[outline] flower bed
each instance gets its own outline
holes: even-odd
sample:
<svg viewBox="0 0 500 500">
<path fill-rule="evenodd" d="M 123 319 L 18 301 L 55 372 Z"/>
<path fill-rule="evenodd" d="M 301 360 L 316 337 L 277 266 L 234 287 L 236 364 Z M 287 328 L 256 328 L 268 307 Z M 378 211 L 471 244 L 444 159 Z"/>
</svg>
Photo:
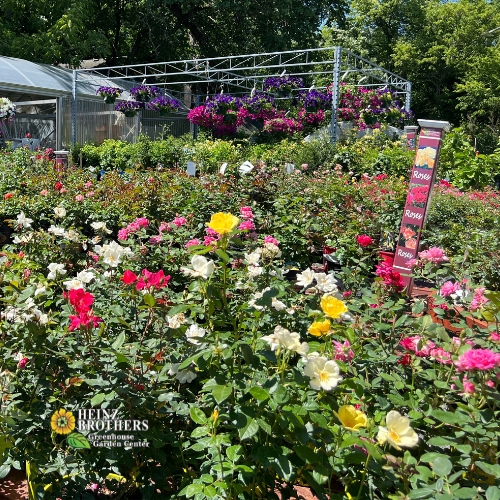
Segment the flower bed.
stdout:
<svg viewBox="0 0 500 500">
<path fill-rule="evenodd" d="M 292 176 L 262 164 L 243 177 L 235 171 L 225 177 L 207 173 L 201 178 L 188 178 L 179 170 L 108 172 L 100 182 L 91 171 L 57 170 L 47 158 L 31 158 L 31 152 L 16 151 L 0 160 L 9 167 L 2 181 L 2 219 L 9 219 L 14 233 L 0 256 L 3 415 L 2 432 L 12 446 L 3 450 L 4 471 L 30 459 L 33 485 L 51 484 L 53 498 L 110 493 L 123 498 L 138 490 L 144 498 L 241 498 L 268 497 L 277 488 L 285 496 L 294 484 L 308 484 L 316 494 L 342 498 L 437 498 L 447 494 L 460 498 L 490 498 L 499 490 L 498 451 L 498 321 L 486 330 L 464 324 L 461 336 L 454 338 L 425 314 L 426 301 L 405 298 L 397 272 L 377 263 L 382 227 L 398 226 L 408 184 L 387 176 L 350 177 L 339 168 L 297 169 Z M 415 269 L 430 281 L 459 283 L 475 269 L 459 255 L 430 248 Z M 486 313 L 500 320 L 498 295 L 483 292 L 481 301 L 473 292 L 462 304 L 478 317 Z M 327 243 L 344 267 L 339 275 L 321 272 L 314 265 L 322 260 L 312 250 Z M 482 211 L 481 227 L 497 216 L 498 207 L 485 203 L 486 196 L 463 199 L 470 210 Z M 103 421 L 114 428 L 107 434 L 133 435 L 127 443 L 92 436 L 89 420 Z M 286 277 L 291 264 L 298 270 L 293 280 Z M 450 199 L 456 195 L 438 190 L 437 196 Z"/>
</svg>

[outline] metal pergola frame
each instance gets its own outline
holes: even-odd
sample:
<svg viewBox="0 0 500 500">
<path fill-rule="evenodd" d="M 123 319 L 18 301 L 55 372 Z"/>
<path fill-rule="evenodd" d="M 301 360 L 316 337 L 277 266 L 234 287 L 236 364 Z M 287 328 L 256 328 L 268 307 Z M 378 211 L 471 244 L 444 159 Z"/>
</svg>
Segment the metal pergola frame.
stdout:
<svg viewBox="0 0 500 500">
<path fill-rule="evenodd" d="M 332 47 L 241 55 L 211 58 L 202 58 L 164 62 L 74 70 L 73 75 L 72 96 L 73 100 L 72 113 L 72 141 L 76 142 L 78 88 L 79 74 L 86 73 L 86 78 L 95 78 L 96 82 L 104 78 L 108 80 L 131 80 L 148 85 L 164 86 L 171 93 L 175 93 L 175 86 L 196 85 L 207 84 L 206 93 L 195 93 L 195 102 L 199 104 L 201 96 L 212 95 L 214 86 L 232 93 L 247 93 L 254 89 L 262 90 L 266 78 L 285 74 L 312 80 L 321 76 L 327 76 L 332 84 L 332 113 L 330 134 L 332 142 L 337 141 L 337 113 L 341 80 L 352 74 L 362 75 L 363 87 L 389 87 L 404 96 L 405 109 L 409 110 L 411 101 L 411 82 L 340 46 Z M 207 92 L 211 84 L 212 92 Z"/>
</svg>

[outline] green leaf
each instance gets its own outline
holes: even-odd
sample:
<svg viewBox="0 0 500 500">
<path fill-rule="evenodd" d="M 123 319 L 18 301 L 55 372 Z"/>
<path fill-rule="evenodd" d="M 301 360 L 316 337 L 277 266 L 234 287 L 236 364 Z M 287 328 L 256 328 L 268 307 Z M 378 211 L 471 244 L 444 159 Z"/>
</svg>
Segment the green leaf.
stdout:
<svg viewBox="0 0 500 500">
<path fill-rule="evenodd" d="M 431 416 L 436 418 L 442 422 L 450 424 L 464 424 L 468 423 L 472 420 L 468 415 L 458 411 L 453 412 L 436 409 L 431 412 Z"/>
<path fill-rule="evenodd" d="M 240 429 L 238 429 L 240 440 L 243 441 L 248 439 L 255 435 L 258 431 L 259 427 L 258 423 L 256 419 L 249 419 L 247 425 Z"/>
<path fill-rule="evenodd" d="M 89 442 L 86 437 L 79 433 L 74 432 L 70 434 L 69 434 L 67 438 L 67 441 L 70 446 L 74 448 L 83 449 L 90 449 L 91 447 Z"/>
<path fill-rule="evenodd" d="M 434 490 L 427 488 L 421 488 L 417 490 L 413 490 L 409 493 L 408 498 L 412 500 L 426 499 L 429 498 L 434 497 L 436 492 Z"/>
<path fill-rule="evenodd" d="M 454 498 L 463 499 L 467 499 L 469 500 L 475 498 L 478 492 L 478 488 L 464 487 L 454 491 Z"/>
<path fill-rule="evenodd" d="M 431 464 L 431 466 L 435 474 L 439 476 L 444 477 L 449 475 L 453 467 L 451 461 L 447 458 L 442 456 L 435 459 Z"/>
<path fill-rule="evenodd" d="M 2 464 L 1 466 L 0 464 L 0 479 L 2 479 L 6 477 L 9 473 L 11 469 L 11 465 L 6 464 Z"/>
<path fill-rule="evenodd" d="M 226 450 L 226 454 L 229 460 L 233 462 L 237 461 L 239 457 L 243 455 L 243 449 L 241 445 L 235 445 L 228 447 Z"/>
<path fill-rule="evenodd" d="M 115 350 L 119 350 L 122 346 L 125 341 L 126 337 L 124 332 L 121 332 L 113 343 L 111 347 Z"/>
<path fill-rule="evenodd" d="M 205 425 L 208 421 L 208 419 L 204 413 L 200 408 L 195 406 L 191 406 L 190 409 L 190 416 L 192 420 L 196 423 L 203 425 Z"/>
<path fill-rule="evenodd" d="M 230 259 L 229 255 L 224 251 L 220 249 L 217 249 L 215 252 L 218 257 L 225 263 L 228 263 Z"/>
<path fill-rule="evenodd" d="M 232 392 L 232 387 L 227 385 L 218 385 L 212 389 L 212 394 L 217 403 L 219 403 L 219 404 L 230 396 Z"/>
<path fill-rule="evenodd" d="M 190 498 L 197 494 L 202 492 L 204 488 L 203 484 L 194 483 L 196 484 L 191 484 L 189 485 L 180 492 L 181 495 L 185 495 L 188 498 Z"/>
<path fill-rule="evenodd" d="M 104 400 L 106 398 L 106 394 L 102 393 L 98 393 L 90 400 L 91 406 L 97 406 L 101 404 Z"/>
<path fill-rule="evenodd" d="M 475 464 L 484 472 L 489 475 L 493 476 L 497 479 L 500 478 L 500 465 L 496 464 L 491 464 L 480 461 L 475 462 Z"/>
<path fill-rule="evenodd" d="M 155 304 L 155 300 L 153 296 L 150 294 L 145 294 L 143 297 L 143 302 L 148 306 L 152 308 Z"/>
<path fill-rule="evenodd" d="M 252 386 L 249 391 L 252 396 L 259 401 L 264 401 L 270 397 L 269 392 L 262 388 L 263 387 L 256 386 Z"/>
<path fill-rule="evenodd" d="M 500 500 L 500 489 L 499 487 L 491 485 L 486 491 L 486 500 Z"/>
</svg>

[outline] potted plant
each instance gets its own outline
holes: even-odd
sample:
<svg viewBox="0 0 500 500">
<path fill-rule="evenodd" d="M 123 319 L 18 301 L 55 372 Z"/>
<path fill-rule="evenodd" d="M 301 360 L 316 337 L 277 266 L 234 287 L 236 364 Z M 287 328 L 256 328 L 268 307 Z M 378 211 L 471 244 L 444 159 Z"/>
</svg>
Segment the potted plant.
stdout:
<svg viewBox="0 0 500 500">
<path fill-rule="evenodd" d="M 140 85 L 141 86 L 131 88 L 130 93 L 137 101 L 142 102 L 149 102 L 153 98 L 161 95 L 162 92 L 160 88 L 156 86 Z"/>
<path fill-rule="evenodd" d="M 219 94 L 214 96 L 206 102 L 206 107 L 208 112 L 223 115 L 230 111 L 237 111 L 241 106 L 241 102 L 238 98 L 228 94 Z"/>
<path fill-rule="evenodd" d="M 287 75 L 283 76 L 277 77 L 271 77 L 267 78 L 264 82 L 264 89 L 268 91 L 275 92 L 281 97 L 289 97 L 293 89 L 299 88 L 303 86 L 303 79 L 299 77 L 294 77 Z"/>
<path fill-rule="evenodd" d="M 153 111 L 158 111 L 161 116 L 166 116 L 173 113 L 177 112 L 181 107 L 181 103 L 176 99 L 164 96 L 158 96 L 149 102 L 147 108 Z"/>
<path fill-rule="evenodd" d="M 144 103 L 133 101 L 121 101 L 115 106 L 115 110 L 123 113 L 127 117 L 134 117 L 140 109 L 144 109 Z"/>
<path fill-rule="evenodd" d="M 115 102 L 116 98 L 120 96 L 123 92 L 121 88 L 102 86 L 97 89 L 96 94 L 99 94 L 104 100 L 106 104 L 112 104 Z"/>
<path fill-rule="evenodd" d="M 298 99 L 300 104 L 304 107 L 307 112 L 315 112 L 321 109 L 325 110 L 329 108 L 331 104 L 331 96 L 315 89 L 312 89 L 308 91 L 303 91 L 299 93 Z"/>
</svg>

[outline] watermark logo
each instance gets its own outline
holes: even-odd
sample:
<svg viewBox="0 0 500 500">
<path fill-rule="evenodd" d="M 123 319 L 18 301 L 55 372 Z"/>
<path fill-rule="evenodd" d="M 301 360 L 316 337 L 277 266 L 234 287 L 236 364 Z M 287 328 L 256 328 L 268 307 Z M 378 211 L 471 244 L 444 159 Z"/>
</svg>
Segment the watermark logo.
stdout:
<svg viewBox="0 0 500 500">
<path fill-rule="evenodd" d="M 127 419 L 118 418 L 118 410 L 114 409 L 107 410 L 103 409 L 84 409 L 78 410 L 78 420 L 72 412 L 62 408 L 52 415 L 50 423 L 52 430 L 57 434 L 64 435 L 69 446 L 76 448 L 106 447 L 111 448 L 119 447 L 128 448 L 149 447 L 149 441 L 137 438 L 134 433 L 149 430 L 149 424 L 147 420 Z M 77 431 L 89 432 L 86 436 Z"/>
<path fill-rule="evenodd" d="M 52 429 L 56 434 L 67 435 L 66 440 L 70 447 L 80 449 L 90 449 L 90 444 L 85 436 L 77 432 L 73 432 L 76 426 L 76 419 L 73 413 L 63 408 L 61 408 L 52 415 L 50 423 Z"/>
</svg>

